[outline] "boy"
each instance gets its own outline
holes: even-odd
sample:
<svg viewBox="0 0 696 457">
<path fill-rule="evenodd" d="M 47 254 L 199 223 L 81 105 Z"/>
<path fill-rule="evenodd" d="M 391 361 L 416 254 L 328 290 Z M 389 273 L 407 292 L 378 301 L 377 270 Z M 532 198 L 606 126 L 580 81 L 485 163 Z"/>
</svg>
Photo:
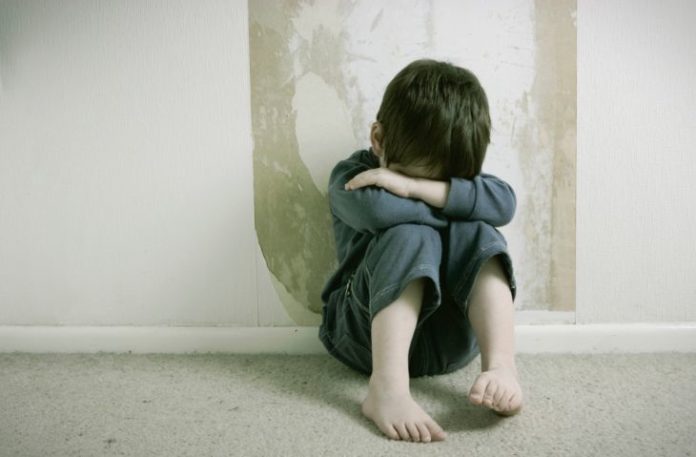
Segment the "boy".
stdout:
<svg viewBox="0 0 696 457">
<path fill-rule="evenodd" d="M 491 129 L 486 94 L 472 72 L 445 62 L 423 59 L 409 64 L 389 83 L 371 131 L 371 149 L 358 151 L 336 165 L 330 177 L 329 194 L 339 265 L 322 291 L 323 309 L 319 337 L 331 355 L 352 368 L 370 376 L 368 392 L 361 409 L 389 438 L 426 442 L 445 439 L 445 431 L 411 398 L 409 377 L 450 373 L 469 363 L 480 351 L 482 372 L 471 386 L 468 398 L 473 404 L 483 405 L 502 415 L 513 415 L 521 409 L 522 397 L 514 359 L 513 332 L 515 281 L 505 239 L 495 227 L 509 223 L 516 209 L 515 191 L 505 182 L 481 171 Z"/>
</svg>

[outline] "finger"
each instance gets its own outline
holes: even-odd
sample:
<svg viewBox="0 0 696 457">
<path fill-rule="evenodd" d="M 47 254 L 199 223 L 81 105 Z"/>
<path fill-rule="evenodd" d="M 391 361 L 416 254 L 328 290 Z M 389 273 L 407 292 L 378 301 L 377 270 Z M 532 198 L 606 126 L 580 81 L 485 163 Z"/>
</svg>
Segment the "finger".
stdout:
<svg viewBox="0 0 696 457">
<path fill-rule="evenodd" d="M 346 184 L 346 190 L 352 190 L 370 185 L 376 184 L 376 176 L 373 170 L 368 170 L 355 176 L 350 180 Z"/>
</svg>

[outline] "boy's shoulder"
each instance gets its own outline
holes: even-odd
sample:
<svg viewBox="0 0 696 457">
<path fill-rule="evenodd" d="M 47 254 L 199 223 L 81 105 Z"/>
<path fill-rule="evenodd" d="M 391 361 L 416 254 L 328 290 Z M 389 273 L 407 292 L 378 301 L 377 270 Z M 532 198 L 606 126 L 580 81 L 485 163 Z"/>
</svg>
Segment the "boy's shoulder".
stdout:
<svg viewBox="0 0 696 457">
<path fill-rule="evenodd" d="M 379 160 L 372 150 L 372 148 L 368 149 L 363 149 L 357 150 L 352 153 L 346 158 L 339 161 L 335 166 L 333 172 L 334 173 L 351 169 L 358 168 L 365 169 L 379 167 Z"/>
<path fill-rule="evenodd" d="M 367 149 L 362 149 L 354 151 L 348 158 L 341 161 L 342 162 L 356 162 L 372 167 L 379 166 L 379 161 L 371 147 Z"/>
<path fill-rule="evenodd" d="M 357 150 L 352 153 L 346 158 L 339 161 L 334 167 L 330 174 L 329 181 L 329 187 L 337 185 L 340 187 L 346 182 L 359 173 L 369 169 L 379 167 L 379 160 L 373 152 L 371 148 Z"/>
</svg>

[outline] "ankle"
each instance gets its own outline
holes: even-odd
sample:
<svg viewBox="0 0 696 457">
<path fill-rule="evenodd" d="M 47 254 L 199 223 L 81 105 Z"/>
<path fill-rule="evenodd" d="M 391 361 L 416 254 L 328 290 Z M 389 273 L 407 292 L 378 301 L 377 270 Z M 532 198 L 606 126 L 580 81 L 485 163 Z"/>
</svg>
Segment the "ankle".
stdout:
<svg viewBox="0 0 696 457">
<path fill-rule="evenodd" d="M 386 390 L 395 393 L 409 393 L 410 391 L 409 381 L 410 381 L 408 373 L 382 372 L 373 372 L 370 377 L 369 382 L 369 387 L 382 390 Z"/>
<path fill-rule="evenodd" d="M 481 367 L 482 371 L 488 371 L 493 369 L 502 368 L 512 369 L 516 374 L 516 365 L 515 361 L 514 354 L 496 354 L 486 357 L 481 357 Z"/>
</svg>

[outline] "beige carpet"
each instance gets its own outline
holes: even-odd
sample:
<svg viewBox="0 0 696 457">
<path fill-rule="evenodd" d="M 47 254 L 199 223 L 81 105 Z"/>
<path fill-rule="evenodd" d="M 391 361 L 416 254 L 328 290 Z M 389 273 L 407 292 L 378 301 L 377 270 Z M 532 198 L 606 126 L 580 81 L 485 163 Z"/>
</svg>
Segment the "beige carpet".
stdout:
<svg viewBox="0 0 696 457">
<path fill-rule="evenodd" d="M 427 444 L 389 441 L 360 412 L 359 403 L 365 394 L 367 378 L 346 368 L 328 356 L 238 355 L 202 354 L 185 355 L 65 354 L 0 354 L 0 456 L 387 456 L 696 456 L 696 354 L 594 355 L 519 355 L 518 365 L 526 397 L 525 410 L 514 418 L 502 418 L 465 402 L 466 393 L 477 372 L 478 361 L 454 374 L 411 380 L 414 397 L 449 433 L 447 441 Z"/>
</svg>

